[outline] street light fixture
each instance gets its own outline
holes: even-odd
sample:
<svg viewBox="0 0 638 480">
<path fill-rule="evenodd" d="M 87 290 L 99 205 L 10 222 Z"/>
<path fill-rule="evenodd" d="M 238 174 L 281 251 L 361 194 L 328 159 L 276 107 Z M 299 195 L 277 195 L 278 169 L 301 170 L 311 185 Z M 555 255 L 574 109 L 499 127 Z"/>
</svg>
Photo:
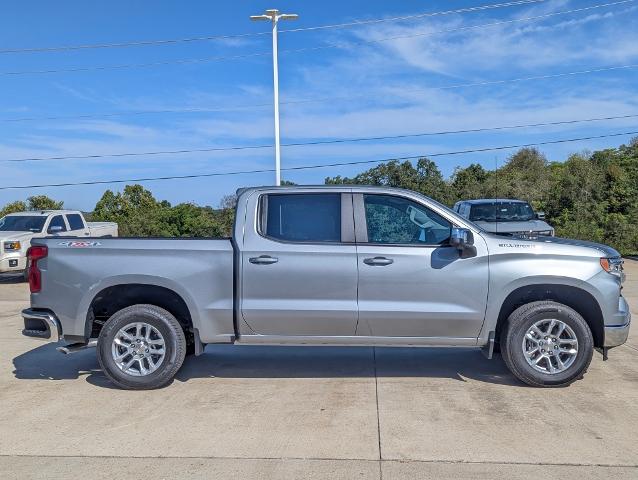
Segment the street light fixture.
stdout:
<svg viewBox="0 0 638 480">
<path fill-rule="evenodd" d="M 278 32 L 277 28 L 279 20 L 294 20 L 298 18 L 298 14 L 282 14 L 276 9 L 268 9 L 261 15 L 249 16 L 252 21 L 272 21 L 273 64 L 274 96 L 274 113 L 275 135 L 275 164 L 276 178 L 275 183 L 278 187 L 281 183 L 280 150 L 279 106 L 278 66 Z"/>
</svg>

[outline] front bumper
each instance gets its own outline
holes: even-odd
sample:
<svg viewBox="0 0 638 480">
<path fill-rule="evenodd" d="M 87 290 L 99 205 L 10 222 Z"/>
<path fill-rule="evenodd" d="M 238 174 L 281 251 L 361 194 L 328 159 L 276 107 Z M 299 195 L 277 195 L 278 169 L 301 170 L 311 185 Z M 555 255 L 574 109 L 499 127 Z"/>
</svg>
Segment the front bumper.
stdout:
<svg viewBox="0 0 638 480">
<path fill-rule="evenodd" d="M 27 266 L 27 259 L 22 252 L 16 252 L 14 253 L 7 253 L 3 254 L 0 258 L 0 273 L 15 272 L 24 271 Z"/>
<path fill-rule="evenodd" d="M 624 344 L 627 340 L 631 322 L 631 315 L 629 307 L 625 299 L 621 295 L 619 302 L 618 312 L 613 316 L 613 324 L 609 325 L 605 325 L 604 347 L 615 347 Z"/>
<path fill-rule="evenodd" d="M 52 312 L 29 309 L 21 311 L 25 327 L 22 331 L 22 335 L 29 337 L 48 342 L 58 342 L 62 337 L 62 329 L 59 321 Z"/>
</svg>

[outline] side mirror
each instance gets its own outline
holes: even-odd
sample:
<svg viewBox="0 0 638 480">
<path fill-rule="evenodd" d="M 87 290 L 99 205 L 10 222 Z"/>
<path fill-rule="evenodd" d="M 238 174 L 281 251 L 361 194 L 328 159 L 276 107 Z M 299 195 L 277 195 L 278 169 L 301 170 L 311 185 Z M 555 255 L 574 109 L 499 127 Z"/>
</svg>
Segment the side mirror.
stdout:
<svg viewBox="0 0 638 480">
<path fill-rule="evenodd" d="M 460 251 L 463 251 L 467 247 L 473 245 L 473 236 L 472 232 L 468 229 L 464 228 L 452 228 L 451 232 L 450 241 L 450 245 L 454 247 Z"/>
<path fill-rule="evenodd" d="M 544 220 L 545 218 L 545 213 L 543 212 L 536 212 L 536 218 L 540 220 Z"/>
<path fill-rule="evenodd" d="M 54 234 L 59 233 L 63 231 L 63 227 L 58 225 L 59 226 L 50 226 L 47 233 Z"/>
</svg>

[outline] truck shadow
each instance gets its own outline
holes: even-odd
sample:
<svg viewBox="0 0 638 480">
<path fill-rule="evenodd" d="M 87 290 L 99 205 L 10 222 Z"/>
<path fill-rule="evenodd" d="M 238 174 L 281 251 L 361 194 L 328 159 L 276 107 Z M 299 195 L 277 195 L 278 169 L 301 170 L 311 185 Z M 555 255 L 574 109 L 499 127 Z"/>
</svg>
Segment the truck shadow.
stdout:
<svg viewBox="0 0 638 480">
<path fill-rule="evenodd" d="M 491 361 L 484 358 L 478 350 L 457 348 L 397 348 L 345 347 L 284 347 L 211 345 L 207 347 L 205 353 L 198 357 L 188 357 L 175 378 L 183 383 L 196 378 L 372 378 L 376 375 L 381 378 L 402 377 L 440 378 L 464 382 L 469 380 L 508 386 L 526 387 L 511 375 L 499 357 Z M 19 379 L 44 380 L 63 380 L 76 379 L 84 376 L 88 382 L 100 387 L 113 388 L 99 368 L 94 349 L 90 349 L 70 355 L 63 355 L 55 351 L 55 344 L 47 344 L 13 358 L 15 377 Z"/>
</svg>

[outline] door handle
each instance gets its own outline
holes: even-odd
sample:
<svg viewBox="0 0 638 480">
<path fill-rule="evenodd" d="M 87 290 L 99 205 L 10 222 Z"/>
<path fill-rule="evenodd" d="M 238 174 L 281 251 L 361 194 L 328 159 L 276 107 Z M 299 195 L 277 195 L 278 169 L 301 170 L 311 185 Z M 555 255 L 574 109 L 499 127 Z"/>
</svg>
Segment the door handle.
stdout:
<svg viewBox="0 0 638 480">
<path fill-rule="evenodd" d="M 262 255 L 258 257 L 253 257 L 249 258 L 249 262 L 253 264 L 257 264 L 266 265 L 273 264 L 278 262 L 278 258 L 269 256 L 267 255 Z"/>
<path fill-rule="evenodd" d="M 363 260 L 364 263 L 371 266 L 386 266 L 392 264 L 394 261 L 391 259 L 384 257 L 376 257 L 372 258 L 367 258 Z"/>
</svg>

